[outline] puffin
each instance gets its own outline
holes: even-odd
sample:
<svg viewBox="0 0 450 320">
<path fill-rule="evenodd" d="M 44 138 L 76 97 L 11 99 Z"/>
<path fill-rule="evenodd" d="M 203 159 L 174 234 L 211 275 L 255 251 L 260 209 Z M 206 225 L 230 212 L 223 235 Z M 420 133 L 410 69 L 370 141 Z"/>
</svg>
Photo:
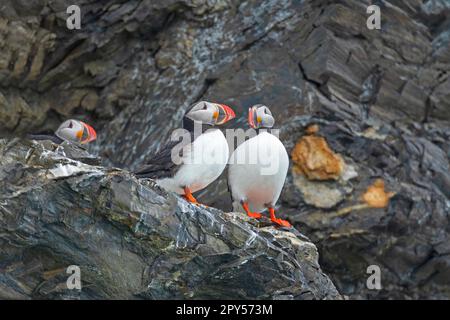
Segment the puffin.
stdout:
<svg viewBox="0 0 450 320">
<path fill-rule="evenodd" d="M 144 165 L 134 172 L 137 178 L 151 178 L 161 187 L 168 191 L 174 192 L 183 196 L 189 202 L 197 205 L 200 204 L 192 194 L 203 189 L 218 178 L 226 167 L 229 157 L 229 148 L 228 143 L 223 133 L 218 127 L 235 118 L 235 112 L 227 105 L 205 101 L 200 101 L 189 107 L 183 118 L 183 128 L 189 139 L 183 139 L 184 143 L 177 141 L 170 141 Z M 178 160 L 174 161 L 174 154 L 179 155 Z M 173 151 L 178 147 L 178 153 Z"/>
<path fill-rule="evenodd" d="M 274 126 L 275 121 L 270 110 L 266 105 L 258 104 L 249 108 L 248 117 L 248 123 L 252 128 L 256 130 L 256 135 L 239 145 L 232 154 L 230 158 L 228 172 L 228 186 L 233 202 L 233 209 L 236 211 L 241 211 L 241 207 L 250 217 L 258 219 L 261 218 L 261 211 L 268 209 L 271 221 L 275 224 L 282 227 L 291 227 L 289 222 L 276 217 L 274 208 L 279 197 L 285 181 L 289 165 L 289 158 L 286 149 L 280 140 L 274 135 L 270 133 L 270 129 Z"/>
<path fill-rule="evenodd" d="M 57 129 L 54 134 L 32 134 L 28 135 L 28 138 L 34 140 L 50 140 L 56 144 L 60 144 L 65 141 L 67 141 L 78 144 L 86 144 L 92 141 L 96 140 L 97 136 L 96 132 L 93 127 L 79 120 L 70 119 L 63 122 Z"/>
</svg>

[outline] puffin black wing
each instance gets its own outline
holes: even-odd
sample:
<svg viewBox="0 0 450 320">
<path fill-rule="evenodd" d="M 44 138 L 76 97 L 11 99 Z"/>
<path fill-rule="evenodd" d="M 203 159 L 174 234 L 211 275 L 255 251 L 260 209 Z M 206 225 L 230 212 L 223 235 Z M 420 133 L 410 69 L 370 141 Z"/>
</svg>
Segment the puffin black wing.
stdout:
<svg viewBox="0 0 450 320">
<path fill-rule="evenodd" d="M 175 164 L 172 160 L 172 149 L 183 142 L 175 141 L 170 141 L 159 151 L 148 160 L 145 165 L 142 166 L 134 172 L 137 178 L 143 178 L 160 179 L 164 178 L 173 177 L 178 171 L 182 164 Z M 177 147 L 180 147 L 179 157 L 183 157 L 186 152 L 189 147 L 190 143 L 186 143 Z M 191 134 L 191 140 L 193 143 L 193 134 Z"/>
<path fill-rule="evenodd" d="M 232 210 L 231 208 L 232 211 L 237 210 L 234 207 L 234 203 L 235 201 L 233 197 L 231 186 L 228 178 L 226 179 L 227 185 L 227 187 L 231 202 L 231 206 Z"/>
<path fill-rule="evenodd" d="M 27 138 L 31 140 L 41 140 L 39 141 L 45 140 L 49 140 L 55 143 L 56 144 L 61 144 L 64 140 L 60 138 L 55 135 L 48 134 L 30 134 L 26 136 L 28 137 Z"/>
</svg>

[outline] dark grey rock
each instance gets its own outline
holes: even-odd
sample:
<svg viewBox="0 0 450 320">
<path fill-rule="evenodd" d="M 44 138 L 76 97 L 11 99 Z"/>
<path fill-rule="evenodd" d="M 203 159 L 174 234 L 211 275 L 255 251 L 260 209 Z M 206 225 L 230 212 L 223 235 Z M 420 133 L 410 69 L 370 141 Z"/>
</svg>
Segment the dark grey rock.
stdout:
<svg viewBox="0 0 450 320">
<path fill-rule="evenodd" d="M 68 117 L 80 118 L 93 124 L 99 134 L 99 140 L 89 147 L 91 152 L 102 156 L 103 164 L 129 169 L 136 168 L 155 152 L 179 125 L 185 109 L 195 100 L 208 99 L 230 104 L 241 117 L 229 127 L 244 127 L 247 108 L 253 103 L 266 103 L 274 113 L 285 144 L 290 151 L 309 123 L 318 123 L 331 148 L 356 165 L 358 177 L 350 182 L 350 193 L 342 192 L 334 206 L 325 210 L 307 203 L 294 183 L 294 176 L 290 173 L 280 201 L 279 213 L 291 220 L 318 245 L 322 263 L 341 292 L 353 298 L 449 298 L 450 290 L 445 278 L 448 274 L 449 212 L 450 102 L 450 6 L 447 0 L 381 0 L 382 30 L 368 30 L 366 8 L 374 1 L 366 0 L 321 1 L 260 0 L 238 1 L 102 1 L 78 0 L 83 12 L 82 30 L 72 32 L 65 27 L 67 1 L 25 1 L 5 0 L 0 2 L 0 135 L 15 136 L 25 133 L 56 129 L 60 122 Z M 338 217 L 333 215 L 337 210 L 354 205 L 369 184 L 376 178 L 383 178 L 388 189 L 397 192 L 387 209 L 368 209 Z M 202 202 L 230 211 L 230 199 L 223 176 L 199 195 Z M 385 290 L 371 292 L 365 287 L 366 267 L 371 264 L 381 265 Z"/>
<path fill-rule="evenodd" d="M 294 299 L 341 299 L 331 280 L 319 269 L 317 248 L 304 236 L 295 231 L 278 230 L 264 222 L 258 226 L 241 213 L 226 213 L 216 209 L 193 206 L 178 196 L 164 192 L 151 181 L 140 181 L 125 171 L 89 165 L 67 158 L 62 153 L 68 146 L 60 146 L 61 150 L 54 150 L 45 143 L 0 140 L 0 276 L 0 299 L 52 298 L 61 299 L 206 299 L 281 299 L 288 296 Z M 68 290 L 66 268 L 75 264 L 81 268 L 82 290 Z"/>
</svg>

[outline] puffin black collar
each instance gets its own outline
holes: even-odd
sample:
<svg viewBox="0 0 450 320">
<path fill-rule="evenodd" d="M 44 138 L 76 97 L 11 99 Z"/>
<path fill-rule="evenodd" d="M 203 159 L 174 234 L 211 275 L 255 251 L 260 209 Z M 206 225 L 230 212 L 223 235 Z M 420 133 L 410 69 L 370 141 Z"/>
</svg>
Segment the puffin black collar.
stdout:
<svg viewBox="0 0 450 320">
<path fill-rule="evenodd" d="M 200 125 L 197 123 L 196 125 L 194 121 L 186 117 L 183 117 L 183 129 L 188 130 L 189 132 L 193 134 L 194 132 L 195 126 L 196 126 Z M 214 126 L 207 124 L 203 124 L 202 122 L 201 127 L 201 134 L 210 129 L 214 128 Z"/>
</svg>

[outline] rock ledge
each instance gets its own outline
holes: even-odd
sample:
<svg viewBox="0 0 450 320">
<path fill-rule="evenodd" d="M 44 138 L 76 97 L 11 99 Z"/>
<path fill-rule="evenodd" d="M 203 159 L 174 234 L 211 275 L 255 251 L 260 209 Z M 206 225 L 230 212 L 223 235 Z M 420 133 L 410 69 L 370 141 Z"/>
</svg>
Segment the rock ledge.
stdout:
<svg viewBox="0 0 450 320">
<path fill-rule="evenodd" d="M 213 208 L 196 207 L 176 196 L 165 192 L 149 181 L 141 182 L 125 171 L 86 164 L 69 158 L 65 154 L 76 154 L 73 146 L 14 140 L 0 140 L 0 299 L 54 298 L 59 299 L 141 299 L 205 299 L 341 299 L 340 295 L 331 281 L 320 269 L 316 246 L 303 236 L 262 224 L 256 227 L 241 213 L 225 213 Z M 66 269 L 71 265 L 78 265 L 81 270 L 82 290 L 68 290 L 66 284 L 68 276 Z M 80 150 L 81 159 L 93 160 Z"/>
</svg>

